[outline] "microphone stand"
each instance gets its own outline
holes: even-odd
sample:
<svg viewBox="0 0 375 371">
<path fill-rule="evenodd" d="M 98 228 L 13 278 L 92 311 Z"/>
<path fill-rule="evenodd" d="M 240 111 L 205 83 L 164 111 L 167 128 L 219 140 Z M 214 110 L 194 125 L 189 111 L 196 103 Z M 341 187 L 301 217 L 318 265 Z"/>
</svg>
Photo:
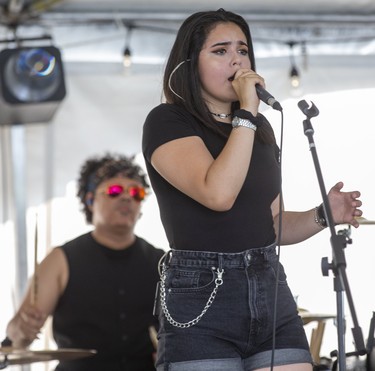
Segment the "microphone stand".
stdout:
<svg viewBox="0 0 375 371">
<path fill-rule="evenodd" d="M 349 285 L 346 273 L 346 263 L 344 251 L 347 242 L 351 243 L 346 234 L 336 234 L 332 214 L 327 195 L 313 137 L 314 131 L 310 119 L 318 115 L 319 111 L 313 102 L 310 108 L 306 101 L 302 100 L 297 104 L 301 111 L 308 117 L 303 121 L 304 133 L 307 137 L 315 168 L 323 201 L 323 205 L 328 226 L 330 230 L 331 236 L 330 240 L 332 248 L 332 262 L 328 263 L 328 258 L 322 258 L 322 272 L 324 276 L 328 276 L 328 271 L 332 270 L 334 277 L 334 290 L 336 293 L 337 315 L 338 355 L 339 371 L 346 371 L 345 338 L 343 304 L 343 292 L 346 292 L 354 327 L 353 326 L 352 332 L 358 356 L 366 354 L 366 350 L 361 329 L 358 322 Z"/>
</svg>

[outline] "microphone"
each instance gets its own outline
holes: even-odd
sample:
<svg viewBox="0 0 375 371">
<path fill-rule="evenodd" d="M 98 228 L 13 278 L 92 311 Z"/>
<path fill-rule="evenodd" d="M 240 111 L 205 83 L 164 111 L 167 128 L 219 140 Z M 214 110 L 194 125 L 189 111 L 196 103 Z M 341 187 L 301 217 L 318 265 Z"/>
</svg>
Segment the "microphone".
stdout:
<svg viewBox="0 0 375 371">
<path fill-rule="evenodd" d="M 257 94 L 259 99 L 265 103 L 270 106 L 274 109 L 280 111 L 282 111 L 282 108 L 279 102 L 266 90 L 261 86 L 262 85 L 257 84 L 255 86 Z"/>
</svg>

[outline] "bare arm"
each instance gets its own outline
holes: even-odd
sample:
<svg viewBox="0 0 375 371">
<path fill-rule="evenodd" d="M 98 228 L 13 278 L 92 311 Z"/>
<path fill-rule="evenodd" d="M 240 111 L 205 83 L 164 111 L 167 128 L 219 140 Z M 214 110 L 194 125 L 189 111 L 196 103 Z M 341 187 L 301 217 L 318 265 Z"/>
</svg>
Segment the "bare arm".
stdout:
<svg viewBox="0 0 375 371">
<path fill-rule="evenodd" d="M 51 252 L 40 264 L 37 271 L 37 297 L 34 305 L 32 305 L 32 279 L 21 305 L 15 315 L 8 324 L 6 329 L 7 337 L 11 340 L 14 347 L 28 347 L 37 337 L 48 316 L 52 314 L 60 297 L 64 291 L 66 286 L 68 275 L 68 268 L 65 256 L 61 249 L 54 248 Z"/>
<path fill-rule="evenodd" d="M 178 139 L 167 143 L 157 148 L 152 156 L 152 163 L 156 170 L 170 183 L 179 190 L 205 206 L 217 211 L 224 211 L 231 208 L 243 184 L 250 161 L 253 147 L 254 131 L 247 128 L 238 128 L 233 130 L 226 145 L 220 155 L 214 160 L 202 140 L 198 137 L 190 137 Z"/>
<path fill-rule="evenodd" d="M 303 241 L 323 230 L 315 221 L 315 208 L 307 211 L 301 212 L 283 211 L 282 216 L 282 226 L 281 245 L 295 244 Z M 362 215 L 362 211 L 357 208 L 363 204 L 358 198 L 361 196 L 359 191 L 342 192 L 343 183 L 339 182 L 329 190 L 328 196 L 333 218 L 335 224 L 350 224 L 356 228 L 359 226 L 358 221 L 354 218 Z M 275 230 L 278 236 L 279 224 L 279 197 L 277 197 L 271 206 L 274 217 L 274 224 Z"/>
<path fill-rule="evenodd" d="M 177 139 L 164 144 L 157 148 L 152 155 L 151 162 L 155 169 L 172 185 L 201 204 L 213 210 L 220 211 L 229 210 L 233 205 L 244 183 L 251 159 L 255 132 L 250 128 L 239 127 L 232 131 L 220 155 L 214 159 L 201 139 L 195 136 Z M 256 115 L 258 111 L 259 101 L 255 89 L 255 84 L 259 83 L 264 85 L 263 79 L 253 71 L 245 69 L 239 69 L 232 84 L 240 100 L 241 108 L 246 109 Z"/>
</svg>

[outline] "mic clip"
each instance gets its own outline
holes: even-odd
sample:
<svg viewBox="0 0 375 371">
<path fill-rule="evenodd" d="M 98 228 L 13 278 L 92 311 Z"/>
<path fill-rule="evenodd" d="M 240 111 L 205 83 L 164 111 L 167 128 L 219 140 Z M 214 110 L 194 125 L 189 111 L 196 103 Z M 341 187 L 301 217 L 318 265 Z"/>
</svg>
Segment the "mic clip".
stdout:
<svg viewBox="0 0 375 371">
<path fill-rule="evenodd" d="M 318 109 L 312 101 L 310 109 L 308 103 L 304 100 L 302 100 L 298 102 L 298 106 L 303 113 L 309 118 L 311 118 L 319 115 L 319 111 Z"/>
</svg>

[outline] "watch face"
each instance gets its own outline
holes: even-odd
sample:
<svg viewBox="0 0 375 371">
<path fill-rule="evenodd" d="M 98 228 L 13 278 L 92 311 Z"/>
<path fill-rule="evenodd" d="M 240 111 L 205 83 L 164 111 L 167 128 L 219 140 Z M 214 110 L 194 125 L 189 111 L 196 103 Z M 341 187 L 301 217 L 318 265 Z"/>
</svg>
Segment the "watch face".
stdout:
<svg viewBox="0 0 375 371">
<path fill-rule="evenodd" d="M 237 116 L 233 118 L 232 123 L 232 124 L 234 127 L 239 125 L 239 119 Z"/>
</svg>

